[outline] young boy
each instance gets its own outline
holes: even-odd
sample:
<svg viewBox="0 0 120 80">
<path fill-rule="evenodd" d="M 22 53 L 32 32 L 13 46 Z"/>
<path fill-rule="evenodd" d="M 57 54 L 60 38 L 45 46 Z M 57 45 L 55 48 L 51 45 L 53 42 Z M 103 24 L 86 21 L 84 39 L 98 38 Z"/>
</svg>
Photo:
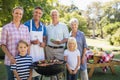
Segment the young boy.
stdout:
<svg viewBox="0 0 120 80">
<path fill-rule="evenodd" d="M 71 37 L 68 39 L 67 48 L 64 53 L 64 60 L 68 63 L 66 64 L 67 70 L 67 80 L 77 80 L 77 77 L 78 71 L 80 67 L 80 53 L 78 49 L 77 48 L 77 43 L 75 38 L 73 37 Z"/>
<path fill-rule="evenodd" d="M 18 54 L 15 58 L 16 62 L 16 64 L 11 64 L 11 70 L 12 70 L 14 74 L 15 80 L 31 80 L 32 78 L 32 66 L 31 68 L 32 64 L 32 57 L 27 54 L 28 46 L 27 42 L 26 42 L 22 40 L 20 40 L 18 44 L 17 48 L 19 52 L 19 56 Z"/>
</svg>

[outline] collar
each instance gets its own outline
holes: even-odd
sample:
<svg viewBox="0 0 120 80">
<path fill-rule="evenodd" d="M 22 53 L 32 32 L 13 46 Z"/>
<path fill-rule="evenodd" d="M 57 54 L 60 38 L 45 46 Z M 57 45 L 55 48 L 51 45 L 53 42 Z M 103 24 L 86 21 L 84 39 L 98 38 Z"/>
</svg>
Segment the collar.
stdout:
<svg viewBox="0 0 120 80">
<path fill-rule="evenodd" d="M 27 54 L 23 56 L 19 54 L 17 55 L 21 57 L 26 57 L 27 55 Z"/>
</svg>

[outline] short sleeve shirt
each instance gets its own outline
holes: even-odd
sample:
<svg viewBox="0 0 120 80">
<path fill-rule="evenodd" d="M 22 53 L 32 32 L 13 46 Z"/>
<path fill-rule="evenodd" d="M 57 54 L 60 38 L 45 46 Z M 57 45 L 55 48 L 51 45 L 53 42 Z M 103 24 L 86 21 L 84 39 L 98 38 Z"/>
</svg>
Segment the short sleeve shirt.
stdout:
<svg viewBox="0 0 120 80">
<path fill-rule="evenodd" d="M 46 36 L 46 29 L 45 25 L 41 22 L 40 23 L 40 27 L 37 29 L 35 25 L 33 18 L 32 21 L 32 31 L 42 31 L 42 26 L 43 28 L 43 36 Z M 30 20 L 24 23 L 28 28 L 30 33 Z"/>
<path fill-rule="evenodd" d="M 51 42 L 51 39 L 56 40 L 60 40 L 60 41 L 64 39 L 64 38 L 68 38 L 69 36 L 68 27 L 63 23 L 60 22 L 56 25 L 51 24 L 47 26 L 47 36 L 48 40 L 47 41 L 47 45 L 54 46 L 65 46 L 65 44 L 62 44 L 58 45 Z"/>
<path fill-rule="evenodd" d="M 80 53 L 78 49 L 76 49 L 76 50 L 72 52 L 67 49 L 64 51 L 64 56 L 67 56 L 67 62 L 69 65 L 70 69 L 75 70 L 76 67 L 78 62 L 77 59 L 78 61 L 77 57 L 80 56 Z M 79 69 L 79 68 L 78 67 L 78 69 Z"/>
</svg>

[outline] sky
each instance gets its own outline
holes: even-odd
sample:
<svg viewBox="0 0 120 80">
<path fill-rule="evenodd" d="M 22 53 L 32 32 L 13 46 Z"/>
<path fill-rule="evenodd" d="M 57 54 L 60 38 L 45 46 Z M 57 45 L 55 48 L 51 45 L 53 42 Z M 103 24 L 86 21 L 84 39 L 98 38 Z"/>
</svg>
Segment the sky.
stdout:
<svg viewBox="0 0 120 80">
<path fill-rule="evenodd" d="M 87 8 L 87 5 L 93 2 L 98 1 L 103 3 L 106 2 L 113 1 L 111 0 L 58 0 L 59 2 L 60 3 L 66 5 L 71 5 L 71 3 L 72 3 L 78 7 L 79 9 L 84 10 Z"/>
</svg>

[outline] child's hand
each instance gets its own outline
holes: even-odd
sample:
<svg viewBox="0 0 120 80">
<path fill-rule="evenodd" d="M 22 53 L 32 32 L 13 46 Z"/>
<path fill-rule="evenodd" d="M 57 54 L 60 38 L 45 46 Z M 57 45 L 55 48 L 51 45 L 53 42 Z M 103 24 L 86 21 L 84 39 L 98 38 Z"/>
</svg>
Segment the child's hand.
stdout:
<svg viewBox="0 0 120 80">
<path fill-rule="evenodd" d="M 75 70 L 74 69 L 73 74 L 76 74 L 78 70 Z"/>
<path fill-rule="evenodd" d="M 73 72 L 70 68 L 69 70 L 69 73 L 72 74 L 73 74 Z"/>
</svg>

